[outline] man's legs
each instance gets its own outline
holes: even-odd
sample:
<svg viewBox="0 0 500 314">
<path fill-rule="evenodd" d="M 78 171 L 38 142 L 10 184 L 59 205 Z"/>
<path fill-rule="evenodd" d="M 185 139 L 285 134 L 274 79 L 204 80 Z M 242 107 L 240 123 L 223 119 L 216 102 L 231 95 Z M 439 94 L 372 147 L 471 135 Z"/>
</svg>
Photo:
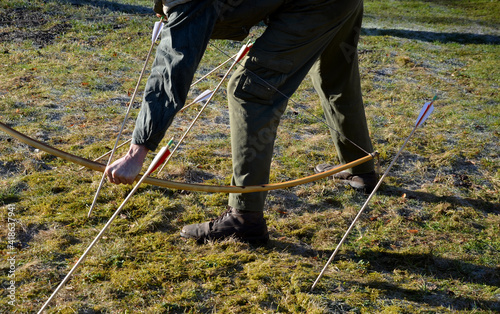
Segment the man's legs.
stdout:
<svg viewBox="0 0 500 314">
<path fill-rule="evenodd" d="M 345 0 L 339 1 L 297 1 L 286 3 L 275 13 L 270 15 L 269 25 L 264 33 L 256 42 L 243 63 L 243 67 L 239 67 L 230 79 L 228 96 L 229 100 L 233 162 L 233 173 L 232 184 L 237 185 L 256 185 L 268 183 L 275 138 L 279 121 L 286 107 L 287 101 L 300 84 L 322 52 L 328 45 L 351 20 L 358 17 L 357 13 L 362 5 L 362 1 Z M 261 217 L 267 192 L 235 194 L 229 195 L 229 204 L 234 210 L 225 214 L 225 222 L 230 220 L 226 217 L 236 213 Z M 204 223 L 183 228 L 184 237 L 196 233 L 196 238 L 204 237 L 214 239 L 210 228 L 217 228 L 215 224 Z M 235 235 L 245 240 L 239 233 L 234 232 Z M 231 235 L 228 228 L 226 236 Z M 208 231 L 200 233 L 200 229 Z"/>
<path fill-rule="evenodd" d="M 346 23 L 324 51 L 310 72 L 315 88 L 318 92 L 327 122 L 334 129 L 330 131 L 339 156 L 340 163 L 344 164 L 360 158 L 366 156 L 366 152 L 371 153 L 373 149 L 368 130 L 364 109 L 361 92 L 358 64 L 357 45 L 361 29 L 362 7 L 359 7 L 353 18 Z M 333 175 L 337 178 L 348 180 L 353 187 L 371 192 L 377 181 L 372 160 L 343 172 Z M 322 164 L 315 167 L 316 173 L 331 169 L 332 165 Z"/>
<path fill-rule="evenodd" d="M 268 183 L 274 141 L 279 120 L 286 107 L 287 100 L 297 88 L 314 63 L 331 42 L 340 42 L 356 34 L 351 29 L 357 22 L 362 11 L 362 1 L 324 1 L 319 4 L 315 1 L 294 1 L 282 7 L 279 12 L 271 16 L 268 28 L 256 42 L 244 63 L 244 67 L 239 68 L 230 81 L 229 105 L 231 122 L 231 133 L 233 157 L 233 175 L 232 184 L 237 185 L 255 185 Z M 230 194 L 229 205 L 241 211 L 263 211 L 266 192 L 258 193 Z M 339 80 L 335 81 L 344 89 L 359 89 L 359 77 L 357 73 L 345 73 L 353 78 L 347 84 Z M 345 59 L 342 55 L 333 55 L 332 57 Z M 358 67 L 351 67 L 350 71 L 356 72 Z M 352 88 L 346 86 L 351 84 L 357 85 Z M 337 41 L 337 36 L 343 39 Z"/>
<path fill-rule="evenodd" d="M 357 16 L 344 25 L 342 29 L 323 52 L 311 70 L 310 74 L 315 88 L 319 94 L 326 120 L 338 133 L 333 130 L 330 131 L 339 156 L 340 162 L 342 164 L 358 159 L 367 154 L 346 139 L 347 138 L 369 153 L 373 151 L 366 120 L 362 98 L 358 65 L 357 44 L 361 28 L 362 10 L 360 6 Z M 362 173 L 369 172 L 374 169 L 373 162 L 368 162 L 351 169 L 351 173 Z"/>
</svg>

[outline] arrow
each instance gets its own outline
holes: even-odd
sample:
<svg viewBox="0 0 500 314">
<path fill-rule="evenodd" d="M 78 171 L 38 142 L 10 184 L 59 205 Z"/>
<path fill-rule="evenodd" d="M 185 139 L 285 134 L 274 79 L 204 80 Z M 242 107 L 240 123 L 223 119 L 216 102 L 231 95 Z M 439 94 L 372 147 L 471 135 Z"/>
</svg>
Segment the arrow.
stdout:
<svg viewBox="0 0 500 314">
<path fill-rule="evenodd" d="M 195 104 L 198 103 L 202 102 L 206 100 L 213 95 L 213 91 L 209 90 L 206 90 L 197 97 L 189 104 L 184 106 L 180 111 L 181 112 L 182 112 L 186 109 Z"/>
<path fill-rule="evenodd" d="M 332 262 L 339 250 L 341 246 L 344 242 L 370 201 L 380 186 L 382 182 L 387 175 L 394 164 L 410 139 L 420 124 L 421 125 L 423 123 L 433 110 L 432 104 L 437 96 L 435 96 L 433 100 L 429 103 L 425 103 L 420 113 L 416 123 L 413 129 L 394 158 L 391 162 L 387 169 L 384 173 L 371 193 L 358 213 L 339 243 L 313 284 L 310 291 L 312 291 L 322 277 L 328 266 Z"/>
<path fill-rule="evenodd" d="M 86 257 L 90 251 L 100 239 L 104 233 L 118 215 L 130 198 L 134 195 L 138 188 L 143 182 L 157 167 L 162 159 L 164 159 L 164 155 L 168 153 L 168 145 L 163 147 L 160 151 L 155 157 L 148 168 L 146 172 L 137 183 L 129 194 L 102 229 L 69 272 L 53 293 L 42 307 L 38 313 L 42 313 L 43 311 L 48 305 L 58 292 L 64 285 L 77 268 L 83 261 Z"/>
<path fill-rule="evenodd" d="M 191 84 L 191 87 L 195 86 L 198 83 L 217 70 L 232 60 L 237 60 L 237 62 L 241 61 L 242 58 L 247 54 L 249 50 L 253 45 L 253 43 L 248 43 L 247 46 L 247 48 L 244 53 L 240 55 L 239 59 L 235 59 L 238 57 L 239 53 L 232 55 L 234 56 L 229 56 L 229 58 L 225 61 L 203 76 Z"/>
<path fill-rule="evenodd" d="M 110 154 L 111 154 L 112 151 L 111 150 L 93 160 L 94 161 L 98 161 L 107 156 Z M 122 147 L 128 143 L 130 143 L 132 139 L 128 139 L 128 140 L 117 146 L 117 149 Z M 83 169 L 86 167 L 82 167 L 78 168 L 78 171 L 84 170 Z"/>
<path fill-rule="evenodd" d="M 155 42 L 153 41 L 151 45 L 139 77 L 133 94 L 129 103 L 124 119 L 117 137 L 113 148 L 110 154 L 107 165 L 108 167 L 111 163 L 115 152 L 118 146 L 118 144 L 128 118 L 134 100 L 140 85 L 140 83 L 145 72 L 147 64 L 151 55 Z M 90 217 L 93 209 L 97 203 L 97 199 L 99 195 L 106 177 L 105 173 L 103 173 L 99 185 L 88 213 L 88 217 Z M 163 19 L 163 16 L 160 20 L 160 23 Z"/>
<path fill-rule="evenodd" d="M 327 171 L 312 175 L 283 182 L 250 186 L 225 186 L 201 184 L 184 183 L 165 180 L 149 177 L 143 182 L 161 187 L 180 190 L 195 191 L 211 193 L 241 193 L 262 192 L 287 188 L 316 181 L 325 178 L 334 174 L 362 164 L 373 159 L 378 153 L 374 152 L 349 163 L 337 166 Z M 0 122 L 0 129 L 13 137 L 26 144 L 44 151 L 52 155 L 88 168 L 97 171 L 104 172 L 106 168 L 105 165 L 71 154 L 45 144 L 15 130 Z M 142 176 L 139 174 L 135 180 L 139 180 Z"/>
<path fill-rule="evenodd" d="M 225 61 L 200 78 L 191 84 L 190 87 L 192 87 L 196 85 L 198 83 L 223 66 L 235 58 L 236 58 L 237 54 L 236 54 L 231 57 L 230 57 Z"/>
<path fill-rule="evenodd" d="M 155 171 L 160 165 L 164 163 L 167 158 L 171 153 L 169 149 L 170 147 L 173 143 L 173 137 L 167 144 L 165 147 L 166 147 L 166 151 L 163 153 L 160 151 L 156 157 L 158 157 L 158 155 L 161 155 L 160 159 L 156 162 L 151 171 L 151 173 Z"/>
<path fill-rule="evenodd" d="M 164 24 L 162 19 L 161 21 L 155 22 L 152 33 L 152 39 L 151 37 L 152 43 L 155 43 L 157 40 L 163 28 Z"/>
<path fill-rule="evenodd" d="M 253 43 L 249 43 L 251 42 L 248 43 L 242 47 L 237 55 L 235 60 L 234 63 L 237 63 L 241 61 L 246 55 L 249 51 L 253 45 Z"/>
<path fill-rule="evenodd" d="M 434 109 L 433 102 L 437 99 L 437 95 L 436 95 L 431 102 L 426 102 L 420 112 L 415 125 L 417 127 L 423 124 L 428 117 L 433 111 Z"/>
<path fill-rule="evenodd" d="M 228 59 L 223 63 L 199 79 L 191 85 L 191 87 L 195 85 L 200 81 L 231 60 L 233 60 L 237 63 L 243 59 L 253 45 L 253 43 L 249 43 L 242 47 L 242 48 L 238 53 Z M 183 107 L 180 111 L 181 112 L 182 112 L 186 109 L 195 104 L 203 101 L 211 97 L 214 92 L 209 90 L 206 90 L 196 98 L 189 104 Z"/>
<path fill-rule="evenodd" d="M 205 103 L 200 110 L 190 125 L 179 140 L 177 144 L 172 151 L 163 165 L 158 172 L 161 172 L 168 162 L 174 153 L 178 148 L 184 139 L 190 131 L 200 116 L 203 111 L 211 101 L 215 93 L 218 91 L 222 84 L 236 64 L 247 54 L 253 43 L 248 42 L 247 44 L 243 45 L 237 55 L 232 64 L 225 74 L 216 87 L 213 92 L 207 94 L 207 99 Z"/>
</svg>

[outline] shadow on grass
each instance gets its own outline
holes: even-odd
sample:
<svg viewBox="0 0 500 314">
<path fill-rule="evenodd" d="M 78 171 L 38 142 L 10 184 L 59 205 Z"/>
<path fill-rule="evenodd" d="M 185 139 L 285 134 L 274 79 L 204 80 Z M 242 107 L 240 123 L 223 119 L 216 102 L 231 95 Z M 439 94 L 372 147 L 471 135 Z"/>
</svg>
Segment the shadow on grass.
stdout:
<svg viewBox="0 0 500 314">
<path fill-rule="evenodd" d="M 434 203 L 448 203 L 459 206 L 471 206 L 476 210 L 484 213 L 495 214 L 500 214 L 500 204 L 486 201 L 479 199 L 466 198 L 462 197 L 454 196 L 438 196 L 431 193 L 414 191 L 402 188 L 395 187 L 386 185 L 383 190 L 379 190 L 378 193 L 384 195 L 401 195 L 406 194 L 408 198 L 412 198 L 427 202 Z"/>
<path fill-rule="evenodd" d="M 151 6 L 149 7 L 128 4 L 118 3 L 114 1 L 96 0 L 58 0 L 57 2 L 67 3 L 71 5 L 80 6 L 89 6 L 108 10 L 113 12 L 134 13 L 145 14 L 149 14 L 154 15 L 153 8 L 153 2 L 151 2 Z"/>
<path fill-rule="evenodd" d="M 349 252 L 349 256 L 343 255 L 340 259 L 351 258 L 356 262 L 361 260 L 370 262 L 369 271 L 383 273 L 392 273 L 397 270 L 404 271 L 443 280 L 457 280 L 464 282 L 500 287 L 500 270 L 493 268 L 477 265 L 457 260 L 435 257 L 430 254 L 407 254 L 376 252 L 371 251 L 356 255 L 355 259 Z M 380 299 L 389 299 L 408 300 L 433 306 L 442 306 L 454 310 L 466 311 L 479 309 L 483 310 L 500 311 L 500 302 L 458 295 L 446 286 L 429 285 L 424 281 L 413 289 L 403 288 L 399 285 L 377 281 L 364 282 L 350 281 L 344 282 L 340 285 L 347 287 L 352 286 L 381 290 Z M 321 251 L 319 255 L 328 254 L 332 252 Z"/>
<path fill-rule="evenodd" d="M 395 270 L 405 270 L 414 273 L 433 277 L 438 279 L 449 280 L 457 280 L 479 284 L 483 284 L 500 287 L 500 269 L 498 268 L 483 266 L 452 259 L 436 257 L 431 254 L 411 254 L 399 253 L 377 252 L 370 251 L 354 255 L 354 253 L 346 255 L 341 254 L 335 259 L 349 258 L 357 261 L 364 260 L 370 263 L 370 270 L 385 273 L 391 273 Z M 287 252 L 293 255 L 298 255 L 308 257 L 320 256 L 321 257 L 329 257 L 333 251 L 327 250 L 315 250 L 310 246 L 304 243 L 282 243 L 278 241 L 271 241 L 269 245 Z"/>
<path fill-rule="evenodd" d="M 369 262 L 369 271 L 390 274 L 396 271 L 405 271 L 411 274 L 416 274 L 441 280 L 456 280 L 461 282 L 479 284 L 500 287 L 500 269 L 496 268 L 477 265 L 458 260 L 436 257 L 431 254 L 408 254 L 368 251 L 358 254 L 351 252 L 339 255 L 338 259 L 350 259 L 356 262 L 362 261 Z M 381 290 L 380 299 L 389 299 L 408 300 L 433 306 L 442 306 L 454 310 L 468 311 L 478 309 L 496 311 L 500 311 L 500 302 L 493 301 L 470 297 L 458 296 L 446 285 L 440 287 L 435 285 L 428 286 L 424 281 L 414 289 L 403 288 L 399 285 L 377 281 L 364 282 L 350 281 L 342 281 L 342 286 L 348 287 L 353 286 Z M 268 248 L 273 247 L 291 254 L 308 257 L 329 257 L 332 252 L 324 250 L 316 250 L 304 243 L 287 243 L 273 240 L 268 244 Z M 324 293 L 319 290 L 315 293 Z"/>
<path fill-rule="evenodd" d="M 397 270 L 402 270 L 443 280 L 458 280 L 471 283 L 500 287 L 500 268 L 477 265 L 459 260 L 433 256 L 431 253 L 415 254 L 368 251 L 364 251 L 360 255 L 352 252 L 345 254 L 341 254 L 335 259 L 351 259 L 357 262 L 361 260 L 370 262 L 370 270 L 382 273 L 391 273 Z M 333 251 L 329 250 L 316 250 L 306 243 L 291 243 L 274 240 L 268 244 L 268 247 L 273 247 L 292 254 L 307 257 L 329 257 Z"/>
<path fill-rule="evenodd" d="M 361 34 L 365 36 L 391 36 L 410 39 L 414 39 L 429 42 L 451 43 L 470 44 L 487 44 L 496 45 L 500 44 L 500 38 L 499 36 L 483 34 L 461 33 L 448 33 L 438 32 L 422 31 L 399 29 L 390 29 L 368 28 L 363 28 Z"/>
<path fill-rule="evenodd" d="M 472 283 L 483 284 L 500 287 L 500 268 L 477 265 L 459 260 L 438 257 L 434 256 L 430 253 L 418 254 L 397 253 L 385 252 L 366 251 L 360 254 L 353 253 L 339 254 L 336 259 L 348 258 L 357 261 L 363 260 L 370 262 L 370 269 L 374 271 L 386 273 L 396 270 L 406 270 L 411 272 L 446 280 L 457 280 L 466 281 Z M 276 240 L 272 240 L 267 247 L 274 247 L 293 255 L 298 255 L 306 257 L 328 257 L 332 254 L 332 250 L 316 250 L 308 244 L 302 242 L 296 243 L 283 242 Z"/>
<path fill-rule="evenodd" d="M 484 284 L 492 286 L 500 287 L 500 269 L 498 268 L 477 265 L 459 260 L 452 259 L 433 256 L 431 253 L 415 254 L 384 252 L 365 251 L 354 258 L 370 262 L 370 270 L 384 273 L 391 272 L 395 270 L 405 270 L 414 273 L 444 280 L 458 280 L 471 283 L 480 284 Z"/>
<path fill-rule="evenodd" d="M 396 285 L 385 282 L 373 281 L 366 283 L 362 283 L 354 281 L 348 281 L 343 284 L 347 286 L 352 285 L 370 289 L 374 289 L 382 291 L 379 296 L 380 299 L 392 299 L 403 300 L 401 299 L 437 307 L 441 306 L 455 311 L 486 310 L 496 311 L 500 310 L 500 302 L 493 301 L 470 297 L 461 296 L 457 296 L 451 291 L 445 288 L 440 290 L 430 291 L 423 286 L 421 288 L 409 289 Z"/>
</svg>

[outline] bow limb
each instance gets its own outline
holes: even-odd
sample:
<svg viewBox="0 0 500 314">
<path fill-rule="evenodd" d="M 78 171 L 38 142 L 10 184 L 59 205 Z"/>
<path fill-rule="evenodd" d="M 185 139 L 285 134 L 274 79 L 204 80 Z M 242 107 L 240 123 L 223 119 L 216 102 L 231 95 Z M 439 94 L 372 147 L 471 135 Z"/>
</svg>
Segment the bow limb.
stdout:
<svg viewBox="0 0 500 314">
<path fill-rule="evenodd" d="M 373 159 L 378 153 L 374 152 L 359 159 L 346 164 L 338 166 L 328 171 L 293 180 L 277 183 L 249 186 L 224 186 L 184 183 L 165 180 L 149 177 L 145 178 L 143 182 L 149 184 L 172 189 L 204 192 L 217 193 L 242 193 L 259 192 L 287 188 L 315 181 L 332 175 L 339 172 L 356 166 Z M 31 138 L 15 130 L 0 122 L 0 129 L 13 137 L 26 144 L 44 151 L 50 154 L 93 170 L 97 171 L 104 172 L 106 165 L 68 153 Z M 140 180 L 143 175 L 139 175 L 135 180 Z"/>
</svg>

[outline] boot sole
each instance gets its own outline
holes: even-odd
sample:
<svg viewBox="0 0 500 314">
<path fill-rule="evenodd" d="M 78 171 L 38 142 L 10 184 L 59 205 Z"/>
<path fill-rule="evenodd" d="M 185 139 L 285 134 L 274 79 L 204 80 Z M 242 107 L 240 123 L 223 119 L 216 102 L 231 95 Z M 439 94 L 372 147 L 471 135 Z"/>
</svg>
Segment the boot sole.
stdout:
<svg viewBox="0 0 500 314">
<path fill-rule="evenodd" d="M 233 235 L 226 237 L 217 238 L 213 239 L 209 238 L 197 238 L 190 236 L 186 234 L 181 231 L 180 236 L 186 239 L 194 239 L 199 244 L 205 244 L 210 241 L 219 241 L 231 238 L 232 237 L 242 242 L 244 242 L 252 244 L 266 244 L 269 240 L 269 235 L 254 237 L 240 237 Z"/>
</svg>

